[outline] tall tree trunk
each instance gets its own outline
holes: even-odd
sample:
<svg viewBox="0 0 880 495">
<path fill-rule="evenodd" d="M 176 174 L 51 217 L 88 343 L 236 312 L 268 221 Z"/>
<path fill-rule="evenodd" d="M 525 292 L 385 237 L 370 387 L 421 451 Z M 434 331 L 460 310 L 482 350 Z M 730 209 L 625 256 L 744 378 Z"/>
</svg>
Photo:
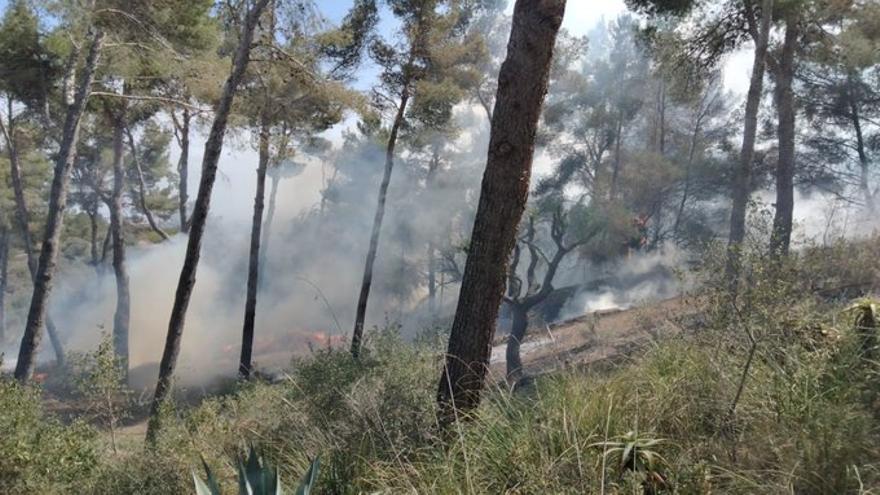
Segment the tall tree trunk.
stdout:
<svg viewBox="0 0 880 495">
<path fill-rule="evenodd" d="M 115 274 L 117 302 L 114 316 L 113 337 L 114 352 L 121 361 L 127 375 L 129 356 L 130 295 L 129 277 L 127 272 L 123 218 L 123 193 L 125 185 L 124 154 L 124 148 L 125 120 L 124 116 L 116 116 L 114 120 L 113 139 L 113 187 L 110 205 L 110 229 L 112 233 L 112 246 L 113 258 L 112 263 Z"/>
<path fill-rule="evenodd" d="M 23 383 L 27 382 L 32 376 L 36 360 L 36 355 L 42 336 L 42 330 L 46 313 L 59 251 L 64 214 L 66 209 L 70 171 L 75 162 L 81 118 L 85 110 L 94 78 L 104 40 L 104 32 L 96 31 L 93 37 L 87 58 L 73 103 L 67 109 L 58 156 L 55 165 L 43 241 L 34 279 L 33 293 L 14 375 L 16 379 Z M 55 342 L 50 331 L 50 338 Z"/>
<path fill-rule="evenodd" d="M 432 235 L 428 242 L 427 251 L 428 279 L 428 286 L 429 312 L 433 323 L 437 313 L 437 271 L 436 246 Z M 432 157 L 430 161 L 426 181 L 426 189 L 432 190 L 435 183 L 436 175 L 440 167 L 440 150 L 439 146 L 432 146 Z"/>
<path fill-rule="evenodd" d="M 428 299 L 429 313 L 432 320 L 435 318 L 437 310 L 436 301 L 437 290 L 436 267 L 436 249 L 433 241 L 429 241 L 427 249 L 428 281 Z"/>
<path fill-rule="evenodd" d="M 257 172 L 257 180 L 250 242 L 249 263 L 242 342 L 239 367 L 239 376 L 244 379 L 248 379 L 251 373 L 255 318 L 259 280 L 260 243 L 264 207 L 265 185 L 270 152 L 269 148 L 270 128 L 268 118 L 264 111 L 259 136 L 259 158 Z"/>
<path fill-rule="evenodd" d="M 523 377 L 523 368 L 520 351 L 521 343 L 525 336 L 528 326 L 528 308 L 519 304 L 508 304 L 512 315 L 512 328 L 507 340 L 506 353 L 506 371 L 508 383 L 514 385 Z"/>
<path fill-rule="evenodd" d="M 141 211 L 145 216 L 152 230 L 161 237 L 163 241 L 170 238 L 168 234 L 159 226 L 154 217 L 146 202 L 146 186 L 137 146 L 130 128 L 126 126 L 125 131 L 128 141 L 138 183 L 138 201 Z"/>
<path fill-rule="evenodd" d="M 870 161 L 866 150 L 866 146 L 859 109 L 852 94 L 852 89 L 853 83 L 850 81 L 848 93 L 850 112 L 850 117 L 856 137 L 856 149 L 858 156 L 860 169 L 859 186 L 864 198 L 866 210 L 870 213 L 874 213 L 875 209 L 875 201 L 874 194 L 871 190 L 869 183 Z"/>
<path fill-rule="evenodd" d="M 681 222 L 688 199 L 689 199 L 692 168 L 698 142 L 702 121 L 702 116 L 698 116 L 689 144 L 688 157 L 685 166 L 684 186 L 681 199 L 677 210 L 676 217 L 673 228 L 673 232 L 676 236 L 679 233 Z"/>
<path fill-rule="evenodd" d="M 261 285 L 265 285 L 265 272 L 267 261 L 267 256 L 273 221 L 276 208 L 277 196 L 280 179 L 279 174 L 273 174 L 271 178 L 271 185 L 268 206 L 265 221 L 262 228 L 262 238 L 260 244 L 259 273 L 259 280 Z"/>
<path fill-rule="evenodd" d="M 4 341 L 5 337 L 6 323 L 6 312 L 5 299 L 8 283 L 9 232 L 5 224 L 0 227 L 0 344 Z"/>
<path fill-rule="evenodd" d="M 371 235 L 359 297 L 356 310 L 356 316 L 353 331 L 350 352 L 356 359 L 360 353 L 367 307 L 372 281 L 374 263 L 377 255 L 379 238 L 385 211 L 386 198 L 394 163 L 394 153 L 399 131 L 404 119 L 406 107 L 409 100 L 409 82 L 406 82 L 403 88 L 397 113 L 393 122 L 386 148 L 386 158 L 383 178 L 380 187 Z"/>
<path fill-rule="evenodd" d="M 189 110 L 184 107 L 182 119 L 179 126 L 175 118 L 175 127 L 177 128 L 178 142 L 181 148 L 181 153 L 178 162 L 178 168 L 179 180 L 178 185 L 179 191 L 179 202 L 178 206 L 179 210 L 180 228 L 181 232 L 188 233 L 190 221 L 187 215 L 188 189 L 188 165 L 189 159 L 190 137 L 191 115 Z"/>
<path fill-rule="evenodd" d="M 618 186 L 622 165 L 621 147 L 622 143 L 623 125 L 623 118 L 622 113 L 619 116 L 616 129 L 615 148 L 615 153 L 610 187 L 609 192 L 609 200 L 613 200 L 616 198 Z"/>
<path fill-rule="evenodd" d="M 732 204 L 727 258 L 726 275 L 732 287 L 736 287 L 741 245 L 745 237 L 747 208 L 751 192 L 751 176 L 757 130 L 759 108 L 762 96 L 770 27 L 772 19 L 773 0 L 763 0 L 760 24 L 754 37 L 755 44 L 753 65 L 746 104 L 743 140 L 739 162 L 733 181 L 732 196 Z M 754 15 L 749 15 L 750 19 L 754 21 Z"/>
<path fill-rule="evenodd" d="M 90 206 L 85 210 L 89 218 L 90 230 L 90 263 L 93 267 L 97 267 L 100 261 L 98 250 L 98 221 L 97 200 L 94 206 Z"/>
<path fill-rule="evenodd" d="M 781 58 L 776 77 L 776 103 L 778 115 L 777 135 L 778 139 L 778 158 L 776 176 L 776 204 L 770 248 L 771 256 L 776 257 L 788 255 L 793 226 L 795 156 L 795 137 L 796 115 L 793 86 L 795 67 L 796 48 L 799 36 L 798 16 L 790 13 L 786 18 L 786 28 Z"/>
<path fill-rule="evenodd" d="M 202 174 L 190 224 L 190 232 L 183 266 L 181 272 L 170 317 L 166 340 L 160 364 L 159 375 L 152 403 L 147 433 L 147 441 L 154 444 L 160 425 L 159 411 L 170 393 L 177 359 L 180 349 L 186 313 L 196 278 L 196 272 L 210 204 L 211 194 L 215 181 L 229 115 L 236 91 L 248 65 L 256 24 L 270 0 L 258 0 L 248 12 L 242 31 L 239 45 L 235 53 L 232 70 L 225 84 L 223 92 L 216 109 L 214 120 L 205 147 L 202 165 Z"/>
<path fill-rule="evenodd" d="M 15 140 L 15 123 L 13 117 L 13 108 L 12 99 L 7 96 L 7 121 L 5 125 L 0 119 L 0 131 L 4 136 L 6 143 L 7 154 L 10 164 L 10 176 L 13 187 L 16 216 L 16 222 L 19 228 L 19 232 L 26 254 L 28 271 L 33 283 L 36 275 L 37 262 L 34 252 L 33 242 L 29 226 L 30 217 L 25 195 L 18 149 Z M 47 316 L 46 326 L 55 355 L 57 364 L 63 367 L 64 361 L 64 351 L 53 320 Z"/>
<path fill-rule="evenodd" d="M 478 406 L 491 354 L 491 342 L 507 276 L 507 266 L 528 195 L 537 126 L 547 88 L 551 61 L 556 38 L 565 10 L 566 0 L 517 0 L 514 9 L 512 26 L 506 59 L 500 70 L 498 89 L 492 122 L 488 158 L 455 317 L 451 331 L 445 363 L 438 387 L 438 418 L 442 426 L 456 420 L 460 412 L 466 413 Z"/>
</svg>

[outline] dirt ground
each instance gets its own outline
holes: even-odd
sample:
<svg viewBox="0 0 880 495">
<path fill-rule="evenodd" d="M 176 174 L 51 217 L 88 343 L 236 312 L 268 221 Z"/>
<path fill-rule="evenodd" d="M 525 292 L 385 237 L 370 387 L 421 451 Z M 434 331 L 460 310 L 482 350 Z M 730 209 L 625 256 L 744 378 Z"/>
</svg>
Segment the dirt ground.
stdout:
<svg viewBox="0 0 880 495">
<path fill-rule="evenodd" d="M 622 310 L 607 310 L 590 313 L 580 317 L 540 327 L 531 327 L 521 347 L 522 359 L 526 374 L 534 376 L 545 374 L 571 367 L 586 367 L 613 362 L 616 358 L 628 356 L 637 350 L 658 341 L 679 335 L 683 332 L 685 320 L 696 313 L 695 304 L 682 297 L 677 297 Z M 503 376 L 506 363 L 504 357 L 505 344 L 503 336 L 494 346 L 491 367 L 492 375 Z"/>
</svg>

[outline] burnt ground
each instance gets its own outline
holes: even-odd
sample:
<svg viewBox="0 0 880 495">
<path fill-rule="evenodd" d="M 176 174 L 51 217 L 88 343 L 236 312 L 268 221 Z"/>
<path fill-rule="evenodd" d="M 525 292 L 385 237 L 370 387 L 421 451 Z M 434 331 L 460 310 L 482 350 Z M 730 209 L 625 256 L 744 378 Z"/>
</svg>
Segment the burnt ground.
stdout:
<svg viewBox="0 0 880 495">
<path fill-rule="evenodd" d="M 612 366 L 622 359 L 654 343 L 681 335 L 697 315 L 696 304 L 683 297 L 675 297 L 629 309 L 619 309 L 599 311 L 572 319 L 551 324 L 531 327 L 521 348 L 523 364 L 527 375 L 536 376 L 571 368 L 586 368 Z M 492 372 L 494 376 L 505 376 L 504 342 L 503 338 L 496 341 L 493 349 Z"/>
</svg>

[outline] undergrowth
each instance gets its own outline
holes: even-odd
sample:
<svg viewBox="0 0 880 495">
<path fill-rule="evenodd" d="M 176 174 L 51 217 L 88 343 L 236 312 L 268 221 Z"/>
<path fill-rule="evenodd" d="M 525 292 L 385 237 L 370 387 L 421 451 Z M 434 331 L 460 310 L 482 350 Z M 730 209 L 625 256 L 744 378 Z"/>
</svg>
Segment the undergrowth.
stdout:
<svg viewBox="0 0 880 495">
<path fill-rule="evenodd" d="M 359 362 L 341 350 L 322 350 L 292 363 L 290 374 L 278 383 L 252 382 L 193 407 L 165 410 L 166 426 L 152 450 L 139 443 L 121 446 L 118 454 L 100 446 L 95 430 L 79 422 L 66 426 L 40 412 L 39 391 L 3 381 L 0 389 L 0 493 L 193 493 L 191 472 L 205 460 L 229 489 L 235 482 L 234 458 L 253 443 L 279 468 L 282 479 L 297 480 L 315 457 L 321 456 L 321 473 L 316 493 L 688 493 L 778 494 L 880 493 L 880 436 L 877 413 L 880 396 L 877 361 L 866 356 L 865 329 L 856 327 L 850 301 L 816 293 L 817 273 L 839 273 L 817 263 L 840 262 L 840 258 L 809 251 L 777 264 L 757 263 L 761 256 L 744 250 L 742 260 L 746 280 L 732 302 L 728 287 L 717 278 L 722 255 L 709 253 L 699 271 L 699 290 L 688 297 L 701 309 L 691 328 L 674 338 L 663 339 L 609 371 L 571 370 L 537 378 L 531 386 L 512 395 L 504 386 L 491 387 L 475 418 L 444 433 L 437 430 L 433 402 L 442 349 L 430 338 L 407 344 L 394 328 L 374 332 Z"/>
</svg>

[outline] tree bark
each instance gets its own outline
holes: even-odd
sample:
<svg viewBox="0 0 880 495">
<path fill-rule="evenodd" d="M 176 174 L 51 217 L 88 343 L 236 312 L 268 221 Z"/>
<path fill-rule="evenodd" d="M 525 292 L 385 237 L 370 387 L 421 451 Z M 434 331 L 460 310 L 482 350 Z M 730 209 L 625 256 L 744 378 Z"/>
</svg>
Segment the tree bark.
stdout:
<svg viewBox="0 0 880 495">
<path fill-rule="evenodd" d="M 265 285 L 265 273 L 269 243 L 271 236 L 271 230 L 274 218 L 278 190 L 280 178 L 277 174 L 273 174 L 272 177 L 268 206 L 266 213 L 265 221 L 262 228 L 262 236 L 260 244 L 259 273 L 259 280 L 261 285 Z"/>
<path fill-rule="evenodd" d="M 762 94 L 770 27 L 772 19 L 773 0 L 763 0 L 760 26 L 755 36 L 754 58 L 744 117 L 744 131 L 739 163 L 733 180 L 731 217 L 728 244 L 726 275 L 732 287 L 736 285 L 741 246 L 745 236 L 747 208 L 751 192 L 751 179 L 758 120 L 758 115 Z M 749 17 L 754 20 L 750 12 Z"/>
<path fill-rule="evenodd" d="M 14 375 L 16 379 L 23 383 L 27 382 L 32 376 L 36 359 L 36 355 L 42 336 L 42 327 L 46 318 L 47 308 L 59 251 L 71 169 L 75 162 L 81 119 L 86 107 L 104 41 L 104 32 L 97 31 L 92 36 L 91 45 L 73 103 L 67 109 L 58 156 L 56 161 L 42 246 L 35 274 L 33 293 Z M 54 332 L 49 332 L 52 339 Z"/>
<path fill-rule="evenodd" d="M 507 276 L 508 260 L 515 243 L 517 228 L 522 216 L 528 195 L 537 126 L 548 84 L 550 66 L 556 38 L 565 10 L 566 0 L 517 0 L 514 9 L 513 20 L 506 59 L 500 70 L 498 89 L 492 122 L 488 157 L 456 313 L 451 331 L 446 360 L 438 386 L 438 418 L 441 425 L 447 425 L 479 405 L 491 353 L 491 341 Z"/>
<path fill-rule="evenodd" d="M 875 210 L 875 197 L 869 185 L 870 161 L 866 151 L 866 147 L 859 110 L 852 96 L 849 96 L 850 114 L 850 118 L 852 122 L 855 133 L 856 141 L 856 148 L 859 160 L 860 172 L 859 185 L 865 201 L 865 206 L 868 212 L 873 213 Z"/>
<path fill-rule="evenodd" d="M 210 205 L 211 194 L 215 181 L 229 115 L 236 91 L 243 77 L 249 62 L 255 28 L 260 17 L 270 0 L 258 0 L 248 12 L 243 26 L 239 44 L 234 57 L 233 66 L 216 109 L 213 123 L 205 147 L 202 165 L 202 174 L 190 224 L 190 230 L 184 262 L 181 272 L 170 317 L 167 335 L 160 366 L 157 384 L 151 406 L 150 420 L 148 425 L 147 440 L 151 444 L 155 442 L 160 425 L 159 412 L 171 390 L 173 376 L 181 344 L 186 313 L 196 279 L 196 273 Z"/>
<path fill-rule="evenodd" d="M 257 180 L 250 242 L 249 263 L 242 342 L 239 367 L 239 377 L 247 380 L 251 375 L 255 317 L 259 284 L 259 268 L 261 232 L 263 216 L 266 177 L 269 160 L 269 148 L 270 128 L 268 118 L 264 113 L 259 134 L 259 158 L 257 172 Z"/>
<path fill-rule="evenodd" d="M 528 313 L 529 309 L 519 304 L 508 304 L 512 315 L 512 324 L 511 331 L 507 339 L 506 354 L 506 368 L 507 380 L 509 384 L 514 385 L 523 377 L 523 368 L 520 351 L 521 343 L 525 336 L 528 326 Z"/>
<path fill-rule="evenodd" d="M 178 184 L 179 192 L 179 210 L 180 228 L 181 232 L 188 233 L 190 221 L 187 214 L 188 190 L 188 163 L 190 143 L 190 137 L 191 115 L 189 110 L 184 107 L 183 112 L 182 121 L 178 124 L 177 119 L 174 120 L 181 152 L 178 162 L 178 168 L 179 180 Z"/>
<path fill-rule="evenodd" d="M 124 154 L 124 137 L 126 125 L 124 115 L 114 116 L 113 143 L 113 187 L 110 205 L 110 228 L 112 235 L 112 248 L 113 258 L 112 263 L 115 274 L 117 302 L 114 316 L 113 337 L 114 352 L 121 361 L 123 368 L 127 373 L 129 357 L 130 294 L 130 286 L 126 263 L 125 241 L 123 221 L 123 193 L 125 185 Z"/>
<path fill-rule="evenodd" d="M 799 34 L 798 17 L 795 12 L 786 16 L 786 27 L 781 59 L 776 76 L 776 104 L 778 115 L 777 137 L 778 141 L 778 158 L 776 176 L 776 204 L 770 248 L 771 256 L 775 258 L 787 255 L 789 251 L 793 226 L 794 191 L 796 114 L 793 84 L 794 79 L 796 50 Z"/>
<path fill-rule="evenodd" d="M 399 131 L 404 119 L 406 107 L 409 100 L 409 82 L 405 82 L 403 89 L 397 113 L 393 122 L 386 148 L 386 158 L 383 178 L 380 186 L 377 204 L 365 266 L 356 312 L 351 344 L 351 355 L 357 359 L 360 353 L 367 307 L 372 281 L 374 263 L 377 255 L 379 238 L 385 211 L 385 205 L 392 172 L 394 164 L 394 154 Z"/>
<path fill-rule="evenodd" d="M 18 148 L 15 139 L 15 122 L 13 118 L 13 108 L 12 99 L 7 96 L 7 121 L 5 125 L 0 118 L 0 131 L 4 136 L 6 143 L 7 154 L 10 164 L 10 176 L 13 188 L 16 215 L 15 216 L 26 255 L 28 270 L 32 283 L 35 279 L 37 262 L 34 252 L 33 241 L 29 227 L 30 215 L 25 196 Z M 53 320 L 47 316 L 46 326 L 56 357 L 57 365 L 64 365 L 64 351 Z"/>
<path fill-rule="evenodd" d="M 146 186 L 137 146 L 130 128 L 126 126 L 125 131 L 128 141 L 138 183 L 138 201 L 141 211 L 145 216 L 152 230 L 161 237 L 163 241 L 171 238 L 157 223 L 151 211 L 146 203 Z"/>
<path fill-rule="evenodd" d="M 6 313 L 5 298 L 8 285 L 8 272 L 9 236 L 7 227 L 3 224 L 0 228 L 0 342 L 4 342 L 6 326 Z"/>
</svg>

